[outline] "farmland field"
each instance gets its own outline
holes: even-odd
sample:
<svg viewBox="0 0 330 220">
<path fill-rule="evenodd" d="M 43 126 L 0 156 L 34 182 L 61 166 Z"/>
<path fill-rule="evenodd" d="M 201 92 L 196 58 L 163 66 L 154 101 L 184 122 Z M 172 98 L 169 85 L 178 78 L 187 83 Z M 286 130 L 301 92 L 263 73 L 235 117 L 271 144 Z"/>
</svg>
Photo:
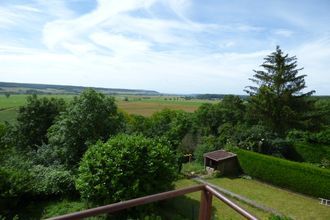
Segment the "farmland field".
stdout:
<svg viewBox="0 0 330 220">
<path fill-rule="evenodd" d="M 150 116 L 155 112 L 166 108 L 176 110 L 182 110 L 188 112 L 194 112 L 202 103 L 209 102 L 213 103 L 216 101 L 202 100 L 197 99 L 187 100 L 179 97 L 169 96 L 125 96 L 119 95 L 115 97 L 118 108 L 130 114 L 134 114 L 146 116 Z M 11 95 L 8 99 L 4 96 L 0 96 L 0 122 L 8 121 L 10 123 L 14 123 L 17 116 L 18 108 L 26 103 L 26 99 L 28 95 Z M 38 97 L 51 97 L 62 98 L 67 101 L 71 100 L 75 95 L 38 95 Z"/>
</svg>

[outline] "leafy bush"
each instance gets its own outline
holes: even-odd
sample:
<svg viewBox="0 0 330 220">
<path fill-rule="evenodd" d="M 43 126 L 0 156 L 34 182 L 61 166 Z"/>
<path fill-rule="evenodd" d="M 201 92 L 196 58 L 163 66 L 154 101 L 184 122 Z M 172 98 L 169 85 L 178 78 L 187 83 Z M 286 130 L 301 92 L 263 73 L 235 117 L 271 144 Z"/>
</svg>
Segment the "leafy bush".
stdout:
<svg viewBox="0 0 330 220">
<path fill-rule="evenodd" d="M 322 169 L 311 165 L 289 161 L 269 156 L 247 151 L 245 150 L 237 149 L 236 151 L 240 165 L 244 172 L 245 173 L 251 176 L 278 186 L 290 189 L 294 191 L 309 195 L 316 197 L 330 198 L 330 171 L 326 169 Z"/>
<path fill-rule="evenodd" d="M 40 165 L 36 165 L 32 167 L 30 171 L 33 178 L 33 190 L 34 194 L 45 196 L 54 195 L 67 195 L 73 192 L 75 188 L 74 189 L 74 184 L 73 175 L 62 167 L 47 167 Z"/>
<path fill-rule="evenodd" d="M 330 160 L 330 146 L 319 144 L 313 144 L 305 142 L 295 142 L 293 145 L 293 149 L 297 155 L 290 155 L 294 157 L 290 159 L 312 163 L 321 163 L 322 160 Z"/>
<path fill-rule="evenodd" d="M 45 207 L 45 210 L 44 208 L 42 219 L 44 219 L 57 216 L 66 214 L 74 212 L 81 211 L 87 208 L 87 207 L 84 202 L 76 201 L 63 200 L 61 201 L 57 201 L 52 203 Z"/>
<path fill-rule="evenodd" d="M 58 160 L 58 163 L 64 165 L 69 169 L 74 169 L 78 164 L 88 145 L 96 143 L 99 140 L 107 140 L 109 136 L 117 133 L 122 126 L 123 116 L 117 111 L 117 107 L 115 103 L 114 98 L 108 97 L 91 89 L 87 89 L 77 98 L 72 101 L 64 113 L 62 113 L 48 131 L 49 146 L 53 152 L 54 157 L 50 160 Z"/>
<path fill-rule="evenodd" d="M 316 144 L 321 144 L 330 145 L 330 127 L 324 127 L 321 131 L 314 133 L 306 131 L 294 130 L 290 131 L 287 136 L 288 139 L 292 141 L 299 141 L 311 143 Z"/>
<path fill-rule="evenodd" d="M 209 137 L 205 137 L 202 139 L 202 143 L 197 146 L 194 153 L 194 157 L 197 159 L 195 160 L 203 165 L 204 159 L 203 155 L 208 152 L 214 151 L 222 148 L 222 146 L 220 142 L 219 143 L 219 139 L 213 136 L 207 136 Z"/>
<path fill-rule="evenodd" d="M 193 174 L 191 173 L 198 174 L 204 174 L 205 172 L 204 166 L 201 164 L 197 162 L 189 162 L 191 163 L 187 163 L 183 164 L 182 170 L 181 172 L 186 175 L 189 176 Z"/>
<path fill-rule="evenodd" d="M 24 170 L 6 167 L 0 167 L 0 200 L 4 199 L 5 200 L 7 199 L 19 197 L 25 194 L 31 193 L 32 189 L 31 186 L 32 178 L 30 174 Z"/>
<path fill-rule="evenodd" d="M 167 145 L 156 140 L 147 138 L 140 136 L 119 135 L 103 143 L 99 142 L 89 148 L 86 152 L 80 164 L 78 177 L 76 181 L 76 187 L 83 198 L 90 202 L 97 204 L 107 204 L 143 196 L 167 190 L 172 187 L 172 181 L 176 178 L 177 170 L 177 164 L 176 157 Z"/>
<path fill-rule="evenodd" d="M 21 149 L 26 150 L 37 149 L 37 146 L 47 142 L 47 138 L 46 136 L 48 128 L 52 125 L 55 119 L 59 114 L 59 113 L 65 109 L 65 103 L 63 99 L 50 98 L 44 97 L 39 99 L 36 94 L 32 96 L 28 96 L 26 105 L 19 108 L 18 116 L 17 119 L 18 123 L 16 127 L 16 132 L 17 132 L 15 137 L 17 141 L 16 145 Z"/>
</svg>

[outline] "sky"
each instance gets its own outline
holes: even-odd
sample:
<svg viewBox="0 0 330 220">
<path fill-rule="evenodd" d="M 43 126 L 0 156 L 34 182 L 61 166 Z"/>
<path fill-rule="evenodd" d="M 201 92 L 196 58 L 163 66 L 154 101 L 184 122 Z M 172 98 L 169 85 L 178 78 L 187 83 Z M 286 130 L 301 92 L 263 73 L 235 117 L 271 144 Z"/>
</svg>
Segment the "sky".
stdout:
<svg viewBox="0 0 330 220">
<path fill-rule="evenodd" d="M 299 67 L 305 67 L 300 73 L 306 75 L 307 90 L 316 90 L 316 95 L 330 95 L 330 0 L 275 0 L 271 1 L 235 0 L 56 0 L 0 0 L 0 81 L 11 82 L 54 84 L 112 88 L 143 89 L 155 90 L 160 92 L 185 94 L 202 93 L 244 94 L 244 87 L 253 84 L 247 79 L 253 76 L 253 70 L 259 70 L 265 56 L 269 55 L 279 45 L 283 51 L 291 56 L 297 55 Z"/>
</svg>

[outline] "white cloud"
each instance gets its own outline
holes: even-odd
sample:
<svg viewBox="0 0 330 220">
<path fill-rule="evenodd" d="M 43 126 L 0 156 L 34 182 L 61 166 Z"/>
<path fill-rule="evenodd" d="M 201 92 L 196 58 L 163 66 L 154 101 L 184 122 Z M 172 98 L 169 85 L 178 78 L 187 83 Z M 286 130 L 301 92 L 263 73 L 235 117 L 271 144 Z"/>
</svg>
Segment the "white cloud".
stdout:
<svg viewBox="0 0 330 220">
<path fill-rule="evenodd" d="M 285 29 L 278 29 L 274 31 L 274 34 L 285 37 L 291 37 L 294 33 L 295 32 Z"/>
<path fill-rule="evenodd" d="M 315 89 L 318 94 L 322 95 L 329 94 L 329 87 L 330 83 L 329 72 L 330 48 L 330 36 L 326 36 L 319 39 L 306 43 L 305 43 L 298 47 L 293 50 L 291 55 L 296 55 L 298 59 L 298 65 L 305 68 L 301 73 L 307 74 L 306 83 L 309 89 Z"/>
<path fill-rule="evenodd" d="M 79 15 L 67 8 L 65 0 L 53 1 L 36 0 L 34 4 L 14 5 L 7 8 L 0 7 L 0 14 L 9 15 L 0 17 L 0 27 L 20 26 L 17 30 L 32 29 L 35 45 L 28 44 L 24 40 L 29 36 L 24 33 L 13 37 L 15 43 L 1 37 L 0 51 L 1 81 L 15 81 L 37 83 L 68 84 L 92 86 L 151 89 L 163 92 L 192 93 L 243 93 L 244 87 L 251 84 L 247 79 L 253 75 L 253 69 L 258 69 L 265 56 L 272 52 L 274 45 L 297 32 L 284 26 L 280 29 L 264 27 L 260 24 L 237 19 L 225 23 L 206 20 L 194 20 L 192 15 L 200 10 L 193 1 L 185 0 L 98 0 L 94 10 Z M 306 67 L 304 71 L 309 75 L 307 83 L 311 88 L 323 85 L 319 92 L 326 91 L 325 84 L 329 85 L 329 77 L 323 81 L 330 57 L 330 48 L 329 37 L 321 40 L 311 40 L 307 43 L 297 43 L 300 47 L 291 46 L 290 55 L 297 55 L 299 63 Z M 159 10 L 165 10 L 165 14 L 159 14 Z"/>
</svg>

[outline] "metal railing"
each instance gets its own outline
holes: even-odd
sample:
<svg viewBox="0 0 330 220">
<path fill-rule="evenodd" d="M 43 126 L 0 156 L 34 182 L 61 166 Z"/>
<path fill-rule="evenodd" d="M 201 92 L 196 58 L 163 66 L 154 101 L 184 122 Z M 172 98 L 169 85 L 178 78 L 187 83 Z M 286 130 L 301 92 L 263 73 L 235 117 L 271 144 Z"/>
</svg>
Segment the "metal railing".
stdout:
<svg viewBox="0 0 330 220">
<path fill-rule="evenodd" d="M 125 201 L 86 210 L 69 214 L 51 218 L 48 220 L 67 220 L 80 219 L 94 216 L 109 213 L 111 213 L 125 209 L 158 201 L 172 198 L 190 193 L 201 191 L 201 196 L 199 212 L 199 220 L 211 220 L 212 204 L 212 197 L 214 196 L 220 200 L 233 209 L 241 215 L 247 219 L 253 220 L 257 220 L 257 218 L 227 198 L 211 187 L 207 185 L 197 185 L 189 187 L 156 194 Z"/>
</svg>

